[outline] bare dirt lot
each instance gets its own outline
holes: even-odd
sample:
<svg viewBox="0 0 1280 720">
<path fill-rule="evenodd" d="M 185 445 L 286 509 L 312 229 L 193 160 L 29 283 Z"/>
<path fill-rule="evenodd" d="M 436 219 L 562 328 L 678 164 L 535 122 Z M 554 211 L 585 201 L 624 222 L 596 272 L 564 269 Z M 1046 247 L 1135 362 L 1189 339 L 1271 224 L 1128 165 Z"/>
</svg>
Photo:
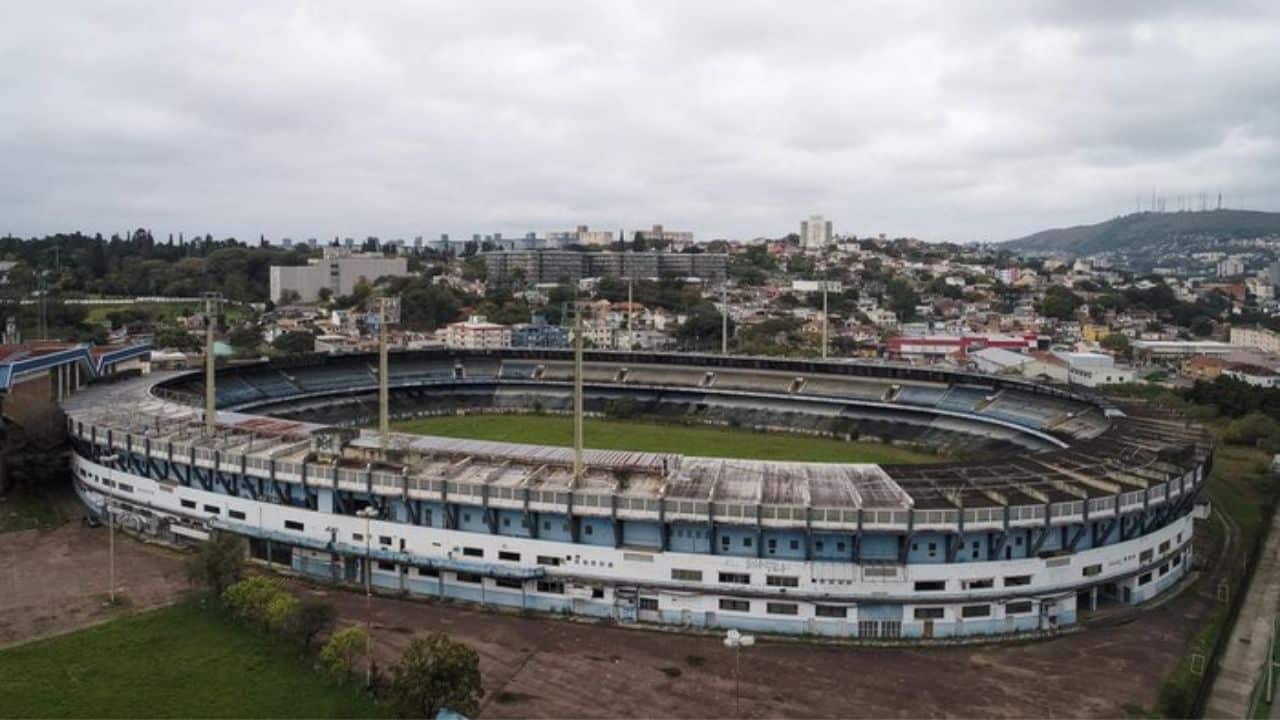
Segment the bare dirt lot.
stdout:
<svg viewBox="0 0 1280 720">
<path fill-rule="evenodd" d="M 1112 627 L 1093 629 L 1047 641 L 925 649 L 877 648 L 766 641 L 742 653 L 740 715 L 758 717 L 913 717 L 936 716 L 993 717 L 1113 717 L 1125 715 L 1126 703 L 1152 707 L 1163 675 L 1178 661 L 1211 599 L 1203 592 L 1204 580 L 1171 601 Z M 481 714 L 486 717 L 705 717 L 734 715 L 734 659 L 718 638 L 496 613 L 461 605 L 375 597 L 372 613 L 379 665 L 389 667 L 414 633 L 440 629 L 472 645 L 480 653 L 487 697 Z M 80 627 L 128 610 L 105 608 L 107 533 L 71 522 L 54 530 L 0 534 L 0 645 Z M 170 601 L 186 589 L 182 556 L 120 537 L 117 542 L 119 582 L 134 609 Z M 345 622 L 364 622 L 366 601 L 361 593 L 291 582 L 299 592 L 320 595 L 337 606 Z"/>
</svg>

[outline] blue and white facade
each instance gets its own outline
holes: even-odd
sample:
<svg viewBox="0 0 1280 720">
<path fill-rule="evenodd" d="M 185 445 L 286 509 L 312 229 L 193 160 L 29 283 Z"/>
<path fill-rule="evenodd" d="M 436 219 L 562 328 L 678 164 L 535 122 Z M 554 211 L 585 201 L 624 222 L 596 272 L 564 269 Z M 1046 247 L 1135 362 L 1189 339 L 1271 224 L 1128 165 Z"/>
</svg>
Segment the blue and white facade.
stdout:
<svg viewBox="0 0 1280 720">
<path fill-rule="evenodd" d="M 1175 417 L 1127 414 L 1080 397 L 1014 382 L 893 367 L 734 359 L 592 353 L 588 362 L 589 389 L 598 400 L 628 393 L 655 403 L 725 412 L 745 402 L 784 406 L 797 415 L 837 418 L 834 428 L 891 434 L 900 423 L 912 437 L 999 439 L 1007 452 L 972 461 L 907 467 L 747 461 L 589 450 L 584 475 L 575 480 L 568 449 L 397 435 L 385 451 L 374 434 L 299 419 L 345 406 L 358 421 L 371 383 L 366 357 L 224 371 L 220 376 L 219 407 L 249 409 L 219 411 L 217 437 L 203 435 L 198 411 L 180 400 L 199 378 L 145 379 L 82 392 L 66 405 L 78 492 L 92 509 L 110 504 L 125 522 L 152 534 L 199 539 L 214 528 L 247 536 L 256 553 L 323 580 L 362 582 L 365 571 L 384 590 L 626 621 L 875 639 L 985 635 L 1050 630 L 1070 624 L 1100 602 L 1141 603 L 1173 585 L 1190 568 L 1194 503 L 1207 476 L 1212 450 L 1206 434 Z M 426 352 L 393 359 L 401 415 L 481 400 L 510 411 L 512 398 L 553 400 L 567 392 L 559 366 L 567 357 L 554 351 Z M 368 506 L 377 509 L 372 520 L 356 514 Z"/>
</svg>

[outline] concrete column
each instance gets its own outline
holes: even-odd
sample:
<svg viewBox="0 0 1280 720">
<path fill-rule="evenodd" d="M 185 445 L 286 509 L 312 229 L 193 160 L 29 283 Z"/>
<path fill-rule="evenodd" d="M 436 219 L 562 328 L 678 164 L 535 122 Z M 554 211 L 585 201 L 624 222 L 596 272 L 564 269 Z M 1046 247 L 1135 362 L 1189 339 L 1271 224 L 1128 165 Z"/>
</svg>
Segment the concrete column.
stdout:
<svg viewBox="0 0 1280 720">
<path fill-rule="evenodd" d="M 1097 608 L 1098 592 L 1098 588 L 1099 587 L 1095 586 L 1090 589 L 1089 607 L 1090 611 L 1095 611 Z"/>
</svg>

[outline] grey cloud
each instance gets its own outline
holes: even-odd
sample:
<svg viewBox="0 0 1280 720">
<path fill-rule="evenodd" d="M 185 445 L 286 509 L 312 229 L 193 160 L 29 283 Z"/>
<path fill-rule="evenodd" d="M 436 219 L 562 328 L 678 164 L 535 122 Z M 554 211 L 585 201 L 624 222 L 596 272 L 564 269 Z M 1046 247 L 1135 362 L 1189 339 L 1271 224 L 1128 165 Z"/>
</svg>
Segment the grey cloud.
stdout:
<svg viewBox="0 0 1280 720">
<path fill-rule="evenodd" d="M 585 223 L 611 229 L 660 222 L 711 238 L 782 234 L 811 212 L 825 212 L 842 232 L 910 234 L 937 240 L 1001 239 L 1051 225 L 1095 221 L 1133 208 L 1133 198 L 1154 186 L 1171 195 L 1223 190 L 1275 210 L 1280 188 L 1274 169 L 1280 137 L 1280 10 L 1268 3 L 773 3 L 438 3 L 163 4 L 69 2 L 15 5 L 0 33 L 0 230 L 26 235 L 77 228 L 107 232 L 133 226 L 244 237 L 402 236 L 551 229 Z"/>
</svg>

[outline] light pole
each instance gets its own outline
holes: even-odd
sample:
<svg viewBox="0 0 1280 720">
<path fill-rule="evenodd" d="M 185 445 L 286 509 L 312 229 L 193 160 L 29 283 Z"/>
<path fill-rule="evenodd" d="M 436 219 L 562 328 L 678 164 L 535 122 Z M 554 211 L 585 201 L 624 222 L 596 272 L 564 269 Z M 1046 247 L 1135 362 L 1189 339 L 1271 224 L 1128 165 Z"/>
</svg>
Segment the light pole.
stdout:
<svg viewBox="0 0 1280 720">
<path fill-rule="evenodd" d="M 109 540 L 109 604 L 115 605 L 115 586 L 114 533 L 114 511 L 112 505 L 112 498 L 104 493 L 104 507 L 108 516 Z M 100 463 L 113 463 L 118 459 L 115 453 L 98 458 Z"/>
<path fill-rule="evenodd" d="M 742 634 L 737 629 L 730 629 L 724 639 L 725 646 L 733 649 L 735 656 L 735 716 L 740 715 L 739 709 L 740 687 L 740 651 L 742 647 L 754 646 L 755 636 Z"/>
<path fill-rule="evenodd" d="M 365 540 L 366 550 L 364 566 L 366 597 L 366 653 L 367 657 L 366 678 L 366 687 L 372 684 L 372 634 L 371 611 L 371 577 L 372 573 L 371 556 L 371 519 L 379 513 L 373 505 L 369 505 L 355 513 L 357 517 L 365 518 L 366 524 Z"/>
</svg>

